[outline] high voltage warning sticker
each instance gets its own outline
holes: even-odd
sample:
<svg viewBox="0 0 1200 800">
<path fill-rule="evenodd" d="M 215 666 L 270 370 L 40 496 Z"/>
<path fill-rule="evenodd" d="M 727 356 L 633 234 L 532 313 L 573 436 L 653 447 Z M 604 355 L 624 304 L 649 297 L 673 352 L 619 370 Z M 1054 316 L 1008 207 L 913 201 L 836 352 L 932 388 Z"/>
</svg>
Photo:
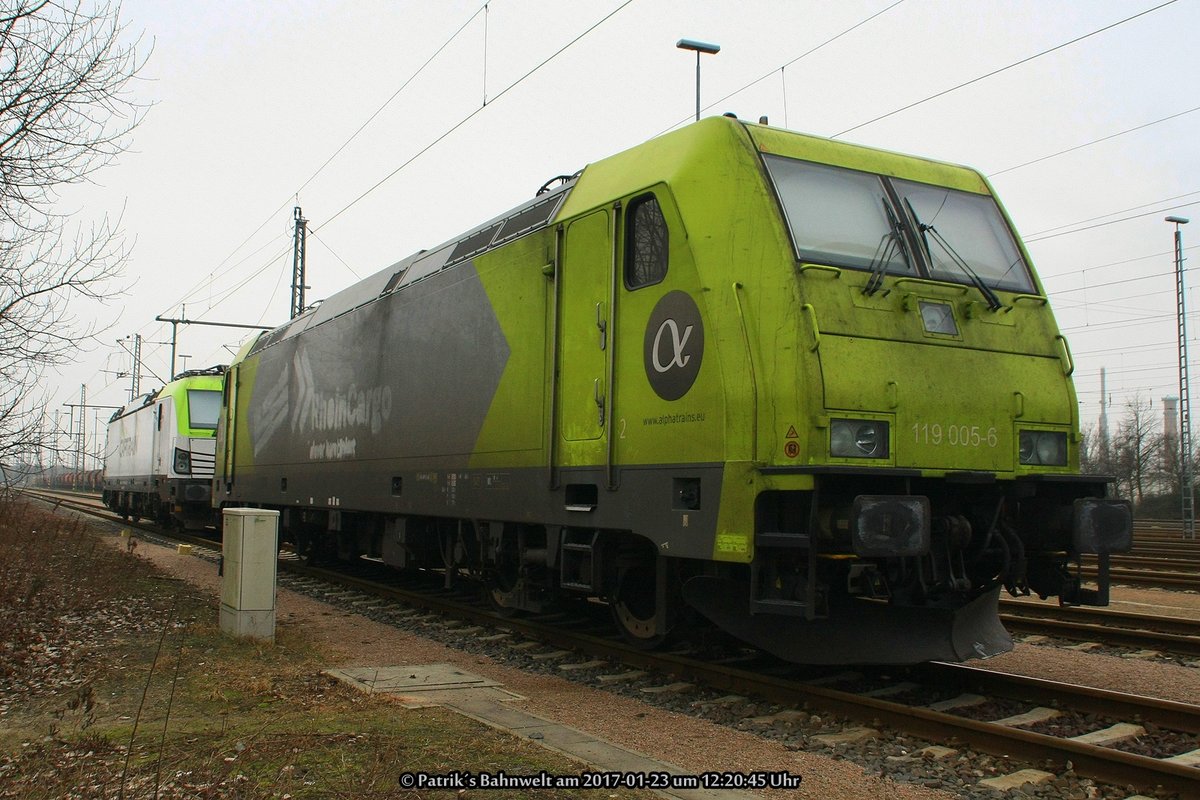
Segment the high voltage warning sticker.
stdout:
<svg viewBox="0 0 1200 800">
<path fill-rule="evenodd" d="M 797 441 L 798 437 L 798 433 L 794 425 L 790 425 L 785 436 L 788 440 L 785 445 L 785 455 L 790 458 L 795 458 L 799 456 L 800 449 Z"/>
</svg>

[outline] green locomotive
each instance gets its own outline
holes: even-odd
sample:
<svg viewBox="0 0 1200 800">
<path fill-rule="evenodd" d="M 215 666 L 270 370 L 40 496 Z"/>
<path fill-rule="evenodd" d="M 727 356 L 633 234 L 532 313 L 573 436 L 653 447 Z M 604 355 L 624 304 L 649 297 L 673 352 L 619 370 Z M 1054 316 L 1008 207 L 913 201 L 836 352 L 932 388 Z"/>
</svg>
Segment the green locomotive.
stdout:
<svg viewBox="0 0 1200 800">
<path fill-rule="evenodd" d="M 809 663 L 902 662 L 987 656 L 1012 647 L 996 615 L 1001 588 L 1089 605 L 1107 603 L 1107 554 L 1129 548 L 1132 522 L 1128 503 L 1107 499 L 1104 479 L 1079 475 L 1077 411 L 1070 354 L 1019 240 L 984 178 L 973 170 L 719 117 L 701 121 L 595 163 L 465 236 L 397 263 L 248 345 L 230 368 L 218 434 L 214 504 L 279 508 L 284 535 L 309 557 L 377 558 L 391 565 L 477 577 L 501 606 L 538 611 L 571 594 L 603 599 L 627 639 L 652 647 L 696 612 L 743 639 L 792 660 Z M 1071 566 L 1084 553 L 1101 554 L 1098 586 L 1085 589 Z"/>
</svg>

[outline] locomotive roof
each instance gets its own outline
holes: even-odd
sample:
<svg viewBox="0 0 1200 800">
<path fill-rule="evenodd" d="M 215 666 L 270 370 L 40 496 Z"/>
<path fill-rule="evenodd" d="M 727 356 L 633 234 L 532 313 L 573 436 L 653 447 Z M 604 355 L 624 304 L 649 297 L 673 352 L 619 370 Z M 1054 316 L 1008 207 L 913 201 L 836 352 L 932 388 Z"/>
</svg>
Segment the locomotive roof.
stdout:
<svg viewBox="0 0 1200 800">
<path fill-rule="evenodd" d="M 179 374 L 170 382 L 154 391 L 139 395 L 115 411 L 109 419 L 110 422 L 128 414 L 133 413 L 151 404 L 164 395 L 177 396 L 180 391 L 193 387 L 207 389 L 213 389 L 213 378 L 221 379 L 227 370 L 227 365 L 216 365 L 207 369 L 191 370 Z"/>
<path fill-rule="evenodd" d="M 534 198 L 506 212 L 431 250 L 422 250 L 370 276 L 335 294 L 296 318 L 273 330 L 260 335 L 247 354 L 257 351 L 367 304 L 432 275 L 543 228 L 553 219 L 575 182 L 576 176 L 563 176 L 561 185 L 553 188 L 544 187 Z"/>
<path fill-rule="evenodd" d="M 240 352 L 237 360 L 369 303 L 448 268 L 545 227 L 554 218 L 576 214 L 581 207 L 591 207 L 614 192 L 613 181 L 624 187 L 629 158 L 659 158 L 663 163 L 685 157 L 686 148 L 679 141 L 709 135 L 722 128 L 748 132 L 754 147 L 762 152 L 814 157 L 822 162 L 865 164 L 883 174 L 897 175 L 981 193 L 988 193 L 986 181 L 975 171 L 965 167 L 822 138 L 716 116 L 589 165 L 588 187 L 572 192 L 581 173 L 552 180 L 534 198 L 430 250 L 422 250 L 350 286 L 280 326 L 262 334 Z M 562 183 L 552 189 L 548 188 L 557 179 Z"/>
</svg>

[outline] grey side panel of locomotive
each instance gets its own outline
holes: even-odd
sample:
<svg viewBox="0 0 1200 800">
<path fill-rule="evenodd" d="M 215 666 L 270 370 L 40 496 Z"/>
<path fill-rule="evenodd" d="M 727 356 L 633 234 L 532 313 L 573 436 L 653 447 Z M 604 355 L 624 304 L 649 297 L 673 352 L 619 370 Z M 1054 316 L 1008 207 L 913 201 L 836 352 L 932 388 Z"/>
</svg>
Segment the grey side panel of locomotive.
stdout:
<svg viewBox="0 0 1200 800">
<path fill-rule="evenodd" d="M 444 468 L 466 465 L 511 352 L 472 262 L 431 276 L 406 290 L 358 307 L 263 349 L 248 403 L 249 434 L 257 467 L 323 463 L 329 483 L 321 494 L 338 494 L 337 476 L 353 474 L 351 463 L 397 459 Z"/>
</svg>

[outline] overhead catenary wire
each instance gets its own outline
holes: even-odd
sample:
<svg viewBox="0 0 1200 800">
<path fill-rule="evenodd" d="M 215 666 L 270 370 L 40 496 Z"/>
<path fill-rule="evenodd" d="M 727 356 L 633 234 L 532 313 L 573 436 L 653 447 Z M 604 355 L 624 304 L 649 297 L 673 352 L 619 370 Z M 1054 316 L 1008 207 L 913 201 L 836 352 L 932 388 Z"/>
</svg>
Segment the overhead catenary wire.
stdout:
<svg viewBox="0 0 1200 800">
<path fill-rule="evenodd" d="M 1058 51 L 1152 13 L 1175 3 L 1178 0 L 1168 0 L 1163 3 L 1049 48 L 925 97 L 831 135 L 830 138 L 840 138 L 846 134 L 891 117 L 926 103 L 1005 72 L 1054 52 Z"/>
<path fill-rule="evenodd" d="M 1058 298 L 1078 292 L 1082 292 L 1143 281 L 1157 278 L 1174 276 L 1172 272 L 1157 272 L 1145 275 L 1137 276 L 1094 284 L 1090 284 L 1069 289 L 1059 290 L 1051 293 L 1052 297 Z"/>
<path fill-rule="evenodd" d="M 307 231 L 315 236 L 319 235 L 318 228 L 323 228 L 381 186 L 422 155 L 489 106 L 533 75 L 579 41 L 633 2 L 633 0 L 626 0 L 618 6 L 499 92 L 484 105 L 476 109 L 377 182 L 318 226 L 311 223 Z M 278 259 L 287 254 L 285 250 L 277 254 L 252 273 L 231 287 L 209 298 L 207 311 L 223 302 L 239 291 L 264 272 Z M 415 74 L 343 144 L 310 178 L 301 188 L 307 185 L 322 170 L 368 125 L 370 121 L 416 77 Z M 421 66 L 421 71 L 487 6 L 486 2 L 455 33 L 442 47 Z M 288 203 L 286 203 L 267 218 L 246 241 L 258 233 Z M 334 254 L 357 278 L 359 274 L 335 253 Z M 181 302 L 187 299 L 197 289 L 193 288 Z M 270 244 L 269 242 L 254 252 L 259 252 Z M 239 264 L 245 262 L 245 257 Z M 329 247 L 322 241 L 323 246 Z"/>
<path fill-rule="evenodd" d="M 230 270 L 216 274 L 231 258 L 268 225 L 272 219 L 283 210 L 314 180 L 438 57 L 470 24 L 487 7 L 487 3 L 481 6 L 444 41 L 367 119 L 295 190 L 289 194 L 287 199 L 277 208 L 272 211 L 261 223 L 220 262 L 214 272 L 194 285 L 175 305 L 188 301 L 194 293 L 215 277 L 221 277 L 241 265 L 250 255 L 235 263 Z M 264 248 L 259 248 L 255 253 Z"/>
<path fill-rule="evenodd" d="M 1164 257 L 1172 255 L 1171 250 L 1158 252 L 1101 264 L 1088 266 L 1069 271 L 1055 273 L 1048 275 L 1042 273 L 1041 278 L 1043 282 L 1059 279 L 1076 275 L 1082 275 L 1102 269 L 1123 266 L 1140 261 Z M 1195 245 L 1185 248 L 1185 252 L 1195 249 L 1200 245 Z"/>
<path fill-rule="evenodd" d="M 314 231 L 309 231 L 313 238 L 342 264 L 357 280 L 361 280 L 362 276 L 347 262 L 335 251 L 330 246 L 327 242 Z"/>
<path fill-rule="evenodd" d="M 1152 211 L 1086 226 L 1073 228 L 1069 230 L 1041 235 L 1031 235 L 1023 238 L 1026 243 L 1037 242 L 1069 235 L 1147 217 L 1154 216 L 1170 211 L 1200 205 L 1200 200 L 1192 202 L 1163 207 Z"/>
<path fill-rule="evenodd" d="M 468 19 L 424 62 L 420 68 L 393 93 L 391 97 L 374 112 L 336 151 L 302 184 L 301 189 L 305 187 L 331 163 L 333 159 L 345 149 L 400 93 L 406 87 L 446 48 L 470 23 L 482 13 L 485 15 L 485 22 L 486 22 L 488 10 L 488 3 L 485 2 L 483 5 L 476 9 Z M 328 224 L 381 185 L 414 160 L 419 157 L 459 127 L 464 124 L 477 114 L 487 104 L 486 89 L 486 71 L 485 73 L 485 86 L 484 103 L 482 107 L 474 111 L 456 125 L 452 127 L 412 157 L 371 187 L 365 192 L 357 197 L 348 204 L 322 223 L 322 225 Z M 779 69 L 782 75 L 786 67 L 791 65 L 842 37 L 872 20 L 901 4 L 904 0 L 898 0 L 877 12 L 860 21 L 854 25 L 827 39 L 820 44 L 782 65 Z M 1175 0 L 1170 0 L 1168 2 L 1139 13 L 1113 24 L 1104 27 L 1051 49 L 1025 59 L 1011 66 L 1026 62 L 1039 56 L 1074 43 L 1133 19 L 1170 4 Z M 540 64 L 524 76 L 498 94 L 496 99 L 508 91 L 514 86 L 539 69 L 563 51 L 561 49 L 548 59 Z M 717 103 L 722 102 L 737 93 L 757 83 L 773 74 L 774 70 L 763 76 L 718 100 Z M 614 14 L 623 8 L 629 3 L 624 3 L 600 21 L 597 25 L 601 24 Z M 590 32 L 596 26 L 593 26 L 578 37 L 567 44 L 563 50 L 575 43 L 578 39 Z M 981 76 L 981 77 L 960 85 L 960 86 L 975 82 L 988 76 Z M 239 282 L 238 288 L 244 286 L 246 282 Z M 223 296 L 228 297 L 230 292 L 224 292 Z M 349 268 L 345 261 L 339 258 L 340 261 Z M 316 226 L 313 226 L 312 231 L 316 233 Z M 351 272 L 358 277 L 355 271 L 351 268 Z M 487 38 L 485 30 L 485 48 Z M 255 231 L 261 230 L 262 225 Z M 486 69 L 486 61 L 483 69 Z M 273 214 L 278 213 L 278 209 Z M 1053 157 L 1048 155 L 1046 158 Z M 213 304 L 214 303 L 210 303 L 210 308 Z"/>
<path fill-rule="evenodd" d="M 1059 328 L 1062 333 L 1120 329 L 1152 322 L 1175 319 L 1175 311 L 1158 315 L 1146 315 L 1131 319 L 1114 320 L 1106 322 L 1099 322 Z M 1193 316 L 1190 311 L 1188 316 Z"/>
<path fill-rule="evenodd" d="M 323 228 L 382 185 L 392 177 L 493 103 L 634 1 L 626 0 L 620 5 L 519 78 L 508 85 L 485 104 L 476 109 L 438 137 L 413 156 L 319 225 L 309 224 L 309 233 L 316 234 L 319 227 Z M 304 188 L 347 146 L 369 125 L 371 121 L 445 49 L 486 7 L 486 2 L 432 55 L 422 65 L 410 78 L 336 150 L 300 188 Z M 217 300 L 210 301 L 209 309 L 246 285 L 249 280 L 242 280 L 230 289 L 222 292 Z M 271 213 L 247 240 L 255 235 L 292 200 L 290 196 L 288 201 Z M 196 286 L 180 302 L 186 301 L 204 282 Z M 265 266 L 251 274 L 250 279 L 256 277 L 265 270 Z M 238 248 L 244 247 L 245 241 Z"/>
<path fill-rule="evenodd" d="M 1008 173 L 1098 144 L 1184 116 L 1200 110 L 1200 105 L 1193 108 L 1111 134 L 1068 148 L 996 171 L 986 174 L 989 178 Z"/>
<path fill-rule="evenodd" d="M 1200 190 L 1194 190 L 1182 194 L 1170 196 L 1134 206 L 1072 222 L 1059 225 L 1028 234 L 1024 238 L 1041 235 L 1086 224 L 1091 222 L 1126 213 L 1162 203 L 1169 202 L 1194 195 L 1200 194 Z"/>
<path fill-rule="evenodd" d="M 790 60 L 739 88 L 704 106 L 701 111 L 709 111 L 732 97 L 769 78 L 777 72 L 783 74 L 786 68 L 815 53 L 825 47 L 884 14 L 902 4 L 905 0 L 897 0 L 881 10 L 870 15 Z M 659 132 L 660 135 L 693 120 L 693 116 L 689 115 Z M 786 125 L 786 78 L 784 78 L 785 127 Z"/>
<path fill-rule="evenodd" d="M 476 18 L 476 17 L 480 12 L 480 10 L 486 9 L 487 5 L 486 3 L 480 8 L 482 9 L 477 9 L 470 19 L 469 18 L 468 23 L 472 20 Z M 255 254 L 261 253 L 262 251 L 268 247 L 270 247 L 272 243 L 268 243 L 268 244 L 263 246 L 259 248 L 255 251 Z M 265 266 L 265 267 L 259 270 L 255 273 L 255 276 L 261 275 L 264 270 L 270 268 L 269 266 Z M 786 83 L 786 78 L 783 67 L 781 67 L 780 70 L 781 75 L 781 79 L 785 81 Z M 900 4 L 898 3 L 893 3 L 893 4 L 889 6 L 879 13 L 883 13 L 892 8 L 896 5 Z M 219 296 L 224 298 L 228 298 L 230 296 L 229 292 L 221 292 Z M 338 151 L 340 153 L 341 147 L 337 152 L 335 152 L 333 156 L 330 157 L 330 161 L 331 160 L 336 157 Z M 238 289 L 244 287 L 245 283 L 243 282 L 238 284 Z M 343 147 L 347 145 L 353 140 L 353 135 L 350 140 L 349 138 L 346 143 L 343 146 Z M 332 221 L 332 217 L 324 223 L 322 224 L 327 224 Z M 485 102 L 486 100 L 486 77 L 485 79 Z M 339 258 L 338 260 L 345 264 L 345 261 Z M 215 306 L 215 300 L 213 304 L 212 302 L 210 305 L 211 308 L 214 304 Z M 239 262 L 239 264 L 244 264 L 244 260 Z M 1137 280 L 1133 278 L 1129 279 L 1127 280 Z M 1070 291 L 1080 291 L 1078 290 L 1067 290 Z M 317 176 L 315 172 L 313 177 Z M 1117 222 L 1119 221 L 1114 220 L 1113 223 Z M 349 268 L 349 264 L 345 265 Z M 337 256 L 336 252 L 335 254 L 334 252 L 335 257 Z M 748 84 L 748 86 L 752 85 L 754 84 Z M 1084 287 L 1085 289 L 1091 287 Z M 1097 141 L 1103 141 L 1101 140 L 1094 140 Z M 419 152 L 418 157 L 421 155 Z M 322 168 L 324 168 L 324 165 L 322 165 Z M 308 182 L 306 181 L 305 186 Z M 365 125 L 367 123 L 364 123 L 364 127 Z M 1145 13 L 1149 13 L 1147 12 L 1142 12 Z M 1080 145 L 1083 146 L 1087 146 L 1085 145 Z M 1078 149 L 1076 148 L 1071 148 L 1074 149 Z M 315 229 L 313 232 L 314 232 L 315 235 Z M 788 63 L 792 63 L 794 62 L 790 62 Z M 486 66 L 485 64 L 485 68 L 486 70 Z M 390 175 L 387 177 L 391 177 Z M 1152 212 L 1150 213 L 1154 213 L 1156 212 Z M 358 277 L 357 275 L 356 273 L 356 277 Z M 728 97 L 729 95 L 725 96 Z M 350 271 L 353 272 L 353 270 Z M 1163 4 L 1166 5 L 1168 4 Z M 368 122 L 369 124 L 369 119 Z M 360 130 L 362 129 L 361 127 Z M 1050 157 L 1052 156 L 1047 156 Z M 319 169 L 318 172 L 320 171 Z M 357 198 L 356 201 L 357 203 Z M 343 211 L 345 210 L 344 208 Z"/>
<path fill-rule="evenodd" d="M 503 89 L 494 96 L 488 104 L 482 105 L 461 119 L 344 206 L 324 221 L 320 227 L 327 226 L 419 158 L 513 89 L 519 85 L 633 2 L 633 0 L 625 0 L 621 4 Z M 310 225 L 310 232 L 319 227 Z"/>
</svg>

